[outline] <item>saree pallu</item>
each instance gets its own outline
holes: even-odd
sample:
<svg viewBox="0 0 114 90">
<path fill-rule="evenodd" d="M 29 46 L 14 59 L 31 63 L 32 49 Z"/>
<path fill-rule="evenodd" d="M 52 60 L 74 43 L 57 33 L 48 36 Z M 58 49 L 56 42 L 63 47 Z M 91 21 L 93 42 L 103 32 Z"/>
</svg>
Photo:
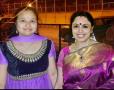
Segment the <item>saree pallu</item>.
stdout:
<svg viewBox="0 0 114 90">
<path fill-rule="evenodd" d="M 114 89 L 114 70 L 113 51 L 111 47 L 105 44 L 96 44 L 94 45 L 93 45 L 80 49 L 80 53 L 81 52 L 84 54 L 81 56 L 79 55 L 79 51 L 74 52 L 69 54 L 65 56 L 63 64 L 63 72 L 64 84 L 63 88 L 66 89 L 80 89 L 78 88 L 87 89 Z M 84 60 L 81 60 L 82 59 Z"/>
</svg>

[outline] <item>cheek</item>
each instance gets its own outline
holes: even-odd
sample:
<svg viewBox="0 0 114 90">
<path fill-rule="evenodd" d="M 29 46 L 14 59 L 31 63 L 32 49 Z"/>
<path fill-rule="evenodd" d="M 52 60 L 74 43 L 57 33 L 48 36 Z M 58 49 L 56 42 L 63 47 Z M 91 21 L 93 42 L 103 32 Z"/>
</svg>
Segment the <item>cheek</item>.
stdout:
<svg viewBox="0 0 114 90">
<path fill-rule="evenodd" d="M 86 38 L 90 38 L 91 37 L 91 33 L 90 32 L 86 33 L 85 39 Z"/>
<path fill-rule="evenodd" d="M 90 36 L 92 35 L 90 34 L 94 31 L 90 30 L 87 32 L 86 33 Z"/>
<path fill-rule="evenodd" d="M 24 24 L 18 23 L 16 24 L 17 28 L 21 28 L 23 25 Z"/>
<path fill-rule="evenodd" d="M 74 33 L 78 30 L 73 29 L 72 28 L 72 32 Z"/>
<path fill-rule="evenodd" d="M 37 24 L 35 23 L 33 24 L 32 25 L 33 28 L 37 28 Z"/>
<path fill-rule="evenodd" d="M 78 32 L 74 29 L 72 31 L 73 36 L 74 35 Z"/>
<path fill-rule="evenodd" d="M 16 25 L 16 29 L 19 30 L 20 29 L 20 25 L 17 23 Z"/>
</svg>

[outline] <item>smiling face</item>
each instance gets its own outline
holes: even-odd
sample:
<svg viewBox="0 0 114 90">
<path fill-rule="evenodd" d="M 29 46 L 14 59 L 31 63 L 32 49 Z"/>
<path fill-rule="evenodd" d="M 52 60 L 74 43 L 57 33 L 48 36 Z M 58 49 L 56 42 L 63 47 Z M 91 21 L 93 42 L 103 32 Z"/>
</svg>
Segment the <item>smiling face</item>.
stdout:
<svg viewBox="0 0 114 90">
<path fill-rule="evenodd" d="M 37 28 L 37 18 L 33 11 L 29 10 L 24 10 L 20 12 L 17 16 L 16 24 L 17 28 L 17 30 L 19 33 L 19 35 L 27 36 L 31 35 L 36 32 Z"/>
<path fill-rule="evenodd" d="M 79 42 L 85 42 L 89 39 L 90 35 L 92 32 L 92 28 L 91 24 L 86 17 L 82 16 L 79 16 L 75 18 L 72 24 L 72 29 L 73 37 Z"/>
</svg>

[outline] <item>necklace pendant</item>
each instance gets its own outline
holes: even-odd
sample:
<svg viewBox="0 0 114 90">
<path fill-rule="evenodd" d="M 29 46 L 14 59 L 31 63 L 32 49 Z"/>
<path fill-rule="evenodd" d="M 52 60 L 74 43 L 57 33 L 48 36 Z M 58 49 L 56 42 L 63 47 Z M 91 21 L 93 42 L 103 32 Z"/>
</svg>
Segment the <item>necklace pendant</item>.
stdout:
<svg viewBox="0 0 114 90">
<path fill-rule="evenodd" d="M 80 62 L 83 62 L 83 57 L 81 55 L 80 59 Z"/>
</svg>

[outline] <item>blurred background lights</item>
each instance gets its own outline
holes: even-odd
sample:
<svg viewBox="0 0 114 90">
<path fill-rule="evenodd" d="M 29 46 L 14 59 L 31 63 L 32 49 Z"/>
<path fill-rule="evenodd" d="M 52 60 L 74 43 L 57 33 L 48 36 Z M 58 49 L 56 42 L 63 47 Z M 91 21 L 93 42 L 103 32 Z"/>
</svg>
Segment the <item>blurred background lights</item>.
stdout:
<svg viewBox="0 0 114 90">
<path fill-rule="evenodd" d="M 26 5 L 29 7 L 32 7 L 32 4 L 30 3 Z"/>
</svg>

